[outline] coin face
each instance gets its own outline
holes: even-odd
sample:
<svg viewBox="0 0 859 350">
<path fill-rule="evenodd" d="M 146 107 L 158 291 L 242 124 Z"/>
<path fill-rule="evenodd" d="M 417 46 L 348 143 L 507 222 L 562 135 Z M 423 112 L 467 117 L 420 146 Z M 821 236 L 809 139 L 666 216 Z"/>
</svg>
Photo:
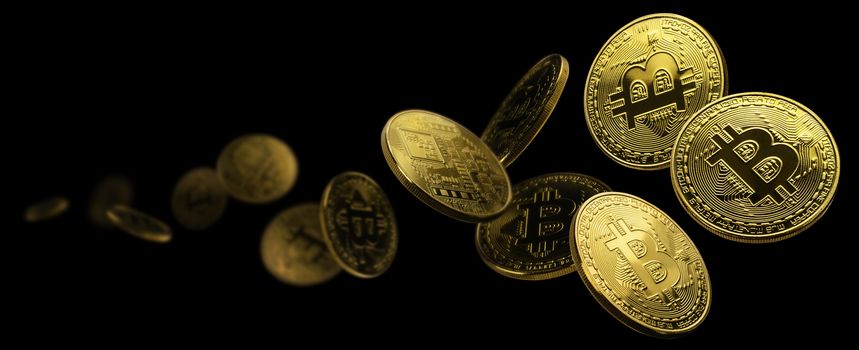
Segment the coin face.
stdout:
<svg viewBox="0 0 859 350">
<path fill-rule="evenodd" d="M 561 276 L 575 271 L 570 249 L 570 226 L 575 213 L 584 201 L 597 193 L 611 191 L 609 187 L 600 181 L 587 175 L 571 173 L 555 173 L 532 178 L 517 184 L 513 188 L 513 200 L 501 216 L 489 222 L 477 224 L 476 241 L 477 249 L 484 262 L 497 273 L 513 278 L 527 280 L 542 280 Z"/>
<path fill-rule="evenodd" d="M 321 216 L 322 230 L 327 244 L 334 258 L 341 267 L 352 275 L 364 278 L 377 277 L 387 270 L 392 264 L 398 246 L 398 235 L 396 219 L 390 202 L 380 186 L 368 176 L 355 172 L 347 172 L 334 177 L 328 184 L 323 195 Z"/>
<path fill-rule="evenodd" d="M 112 223 L 118 228 L 138 238 L 148 241 L 158 243 L 168 243 L 172 238 L 172 232 L 169 226 L 160 220 L 147 214 L 123 205 L 116 205 L 107 210 L 107 216 Z"/>
<path fill-rule="evenodd" d="M 31 205 L 25 209 L 24 215 L 24 219 L 26 222 L 33 223 L 48 220 L 58 216 L 65 212 L 69 206 L 69 200 L 65 197 L 57 196 Z"/>
<path fill-rule="evenodd" d="M 569 69 L 567 61 L 564 57 L 558 54 L 552 54 L 542 59 L 528 71 L 514 87 L 504 100 L 480 138 L 491 148 L 503 166 L 508 166 L 519 156 L 535 137 L 550 116 L 562 93 L 566 83 Z"/>
<path fill-rule="evenodd" d="M 296 286 L 312 286 L 328 281 L 341 270 L 329 253 L 322 236 L 319 217 L 319 205 L 311 203 L 306 203 L 291 207 L 283 211 L 272 220 L 265 230 L 261 242 L 261 257 L 265 267 L 273 276 L 284 283 Z"/>
<path fill-rule="evenodd" d="M 831 133 L 819 117 L 806 107 L 790 99 L 773 94 L 752 92 L 728 96 L 706 107 L 689 121 L 680 133 L 672 160 L 671 171 L 674 190 L 687 212 L 704 227 L 722 237 L 741 242 L 772 242 L 790 237 L 809 227 L 825 213 L 835 193 L 840 173 L 840 159 L 837 147 Z"/>
<path fill-rule="evenodd" d="M 648 335 L 660 337 L 672 337 L 688 333 L 700 325 L 707 315 L 711 305 L 711 291 L 710 278 L 705 265 L 696 247 L 682 229 L 662 211 L 644 200 L 628 194 L 616 192 L 605 192 L 591 197 L 581 206 L 574 220 L 575 229 L 570 232 L 573 249 L 573 258 L 580 276 L 592 294 L 605 309 L 623 323 L 631 328 Z"/>
<path fill-rule="evenodd" d="M 208 228 L 220 218 L 226 207 L 228 199 L 227 194 L 213 169 L 206 167 L 191 169 L 180 178 L 173 191 L 171 203 L 174 215 L 179 223 L 188 230 L 202 230 Z"/>
<path fill-rule="evenodd" d="M 89 212 L 90 221 L 98 227 L 107 229 L 115 227 L 107 215 L 107 210 L 116 205 L 130 206 L 133 200 L 134 192 L 131 181 L 124 177 L 120 176 L 110 176 L 99 182 L 94 189 L 91 198 Z"/>
<path fill-rule="evenodd" d="M 298 169 L 297 159 L 291 149 L 281 140 L 272 136 L 263 134 L 252 134 L 237 138 L 225 147 L 218 158 L 217 165 L 218 174 L 228 193 L 238 200 L 249 203 L 267 203 L 278 199 L 285 195 L 292 187 L 297 179 Z"/>
<path fill-rule="evenodd" d="M 584 100 L 586 120 L 592 136 L 601 150 L 612 159 L 627 167 L 646 170 L 668 168 L 673 145 L 683 124 L 697 111 L 707 104 L 722 97 L 727 91 L 725 63 L 720 50 L 711 36 L 695 22 L 675 14 L 654 14 L 637 19 L 614 34 L 601 49 L 591 67 L 586 83 Z"/>
<path fill-rule="evenodd" d="M 450 217 L 467 222 L 480 222 L 499 216 L 511 200 L 511 185 L 506 172 L 493 153 L 478 137 L 459 124 L 438 114 L 421 110 L 408 110 L 399 113 L 390 118 L 382 132 L 382 149 L 389 166 L 401 183 L 414 195 L 427 205 Z"/>
</svg>

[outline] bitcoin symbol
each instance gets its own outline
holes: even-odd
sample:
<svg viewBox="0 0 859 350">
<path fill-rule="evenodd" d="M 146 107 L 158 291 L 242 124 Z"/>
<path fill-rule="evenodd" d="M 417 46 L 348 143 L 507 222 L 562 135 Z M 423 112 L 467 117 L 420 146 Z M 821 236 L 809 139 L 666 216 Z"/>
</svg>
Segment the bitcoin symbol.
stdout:
<svg viewBox="0 0 859 350">
<path fill-rule="evenodd" d="M 558 238 L 566 237 L 566 234 L 561 234 L 569 221 L 576 208 L 575 202 L 566 198 L 562 198 L 558 190 L 546 187 L 540 192 L 535 193 L 531 201 L 516 206 L 524 215 L 524 222 L 518 222 L 520 229 L 516 232 L 521 232 L 514 243 L 515 245 L 526 244 L 529 252 L 536 257 L 545 257 L 556 249 Z"/>
<path fill-rule="evenodd" d="M 613 237 L 605 242 L 606 246 L 611 250 L 618 250 L 630 263 L 630 267 L 645 286 L 644 294 L 648 298 L 658 295 L 664 303 L 669 304 L 678 299 L 673 287 L 680 280 L 680 270 L 676 261 L 667 253 L 658 250 L 654 238 L 644 231 L 637 229 L 633 230 L 629 228 L 623 219 L 619 219 L 615 222 L 607 223 L 609 230 L 613 233 Z"/>
<path fill-rule="evenodd" d="M 710 166 L 715 166 L 721 161 L 737 175 L 754 191 L 749 197 L 753 205 L 757 205 L 768 196 L 778 205 L 786 199 L 776 190 L 779 186 L 790 196 L 797 190 L 788 180 L 795 171 L 798 165 L 798 153 L 787 144 L 775 142 L 772 134 L 765 129 L 757 128 L 750 128 L 739 134 L 734 128 L 729 125 L 724 127 L 724 131 L 733 139 L 730 143 L 724 140 L 721 135 L 715 134 L 711 139 L 721 149 L 706 159 Z"/>
<path fill-rule="evenodd" d="M 341 210 L 338 214 L 346 224 L 345 231 L 352 233 L 347 236 L 354 254 L 363 265 L 367 260 L 368 250 L 373 250 L 380 242 L 381 235 L 384 234 L 384 222 L 377 217 L 377 211 L 375 206 L 367 202 L 362 194 L 358 191 L 354 191 L 348 207 Z"/>
</svg>

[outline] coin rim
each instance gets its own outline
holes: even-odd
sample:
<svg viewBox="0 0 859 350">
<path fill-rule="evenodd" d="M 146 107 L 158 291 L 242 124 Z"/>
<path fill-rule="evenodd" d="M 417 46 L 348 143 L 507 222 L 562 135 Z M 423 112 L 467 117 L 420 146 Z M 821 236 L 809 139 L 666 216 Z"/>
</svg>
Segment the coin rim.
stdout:
<svg viewBox="0 0 859 350">
<path fill-rule="evenodd" d="M 119 204 L 113 206 L 106 211 L 106 216 L 114 225 L 116 227 L 132 236 L 150 242 L 165 244 L 171 241 L 173 236 L 171 228 L 163 221 L 151 215 L 125 205 Z M 118 211 L 123 211 L 137 215 L 143 216 L 152 221 L 163 229 L 164 232 L 160 233 L 138 230 L 126 224 L 122 220 L 116 213 Z"/>
<path fill-rule="evenodd" d="M 299 173 L 299 166 L 297 157 L 291 147 L 283 140 L 273 135 L 266 133 L 249 133 L 237 137 L 228 143 L 221 151 L 218 156 L 215 169 L 219 179 L 228 195 L 238 201 L 250 204 L 265 204 L 270 203 L 282 198 L 292 190 L 297 181 Z M 278 192 L 274 195 L 263 198 L 254 198 L 237 193 L 231 187 L 223 177 L 225 158 L 225 151 L 233 147 L 243 141 L 253 137 L 258 137 L 267 138 L 282 145 L 287 151 L 288 156 L 287 161 L 291 161 L 295 168 L 290 171 L 290 180 L 284 190 Z"/>
<path fill-rule="evenodd" d="M 199 166 L 191 169 L 182 174 L 174 186 L 171 196 L 171 210 L 176 221 L 185 229 L 193 231 L 201 231 L 209 228 L 219 221 L 226 209 L 229 203 L 229 195 L 226 191 L 225 187 L 216 170 L 207 166 Z M 219 211 L 215 218 L 203 225 L 190 224 L 187 213 L 179 215 L 180 211 L 177 208 L 184 205 L 178 197 L 179 195 L 178 191 L 180 186 L 189 176 L 199 172 L 207 172 L 211 174 L 215 182 L 220 188 L 214 189 L 224 197 L 224 204 Z"/>
</svg>

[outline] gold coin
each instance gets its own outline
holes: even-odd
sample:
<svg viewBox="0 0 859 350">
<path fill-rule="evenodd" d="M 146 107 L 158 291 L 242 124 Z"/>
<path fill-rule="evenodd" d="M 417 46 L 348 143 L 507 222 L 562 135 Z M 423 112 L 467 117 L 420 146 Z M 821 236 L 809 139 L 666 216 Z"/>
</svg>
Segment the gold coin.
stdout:
<svg viewBox="0 0 859 350">
<path fill-rule="evenodd" d="M 394 174 L 411 193 L 427 205 L 447 216 L 466 222 L 477 222 L 489 220 L 501 214 L 511 200 L 511 185 L 506 172 L 493 153 L 476 135 L 454 121 L 432 112 L 420 110 L 407 110 L 399 113 L 390 118 L 383 130 L 381 140 L 384 156 Z"/>
<path fill-rule="evenodd" d="M 24 214 L 24 219 L 26 222 L 33 223 L 48 220 L 58 216 L 66 211 L 69 206 L 69 202 L 67 198 L 61 196 L 57 196 L 40 202 L 35 203 L 26 208 Z"/>
<path fill-rule="evenodd" d="M 179 223 L 188 230 L 204 230 L 219 220 L 225 209 L 228 201 L 227 194 L 213 169 L 206 167 L 199 167 L 189 171 L 182 176 L 174 188 L 171 204 L 174 215 Z"/>
<path fill-rule="evenodd" d="M 627 326 L 644 334 L 659 337 L 674 337 L 690 332 L 700 325 L 708 314 L 711 303 L 711 287 L 709 274 L 697 248 L 686 234 L 674 221 L 658 208 L 638 197 L 618 192 L 605 192 L 589 198 L 577 212 L 570 235 L 574 243 L 573 258 L 578 271 L 586 286 L 602 307 Z"/>
<path fill-rule="evenodd" d="M 380 186 L 368 176 L 357 172 L 345 172 L 333 178 L 328 184 L 323 194 L 321 215 L 322 231 L 331 254 L 342 268 L 354 276 L 365 278 L 377 277 L 386 271 L 392 264 L 398 246 L 398 235 L 396 219 L 390 202 Z"/>
<path fill-rule="evenodd" d="M 132 184 L 127 178 L 120 176 L 111 176 L 104 179 L 98 183 L 92 193 L 89 210 L 89 217 L 91 222 L 95 225 L 101 228 L 113 228 L 114 226 L 107 216 L 107 210 L 116 205 L 130 206 L 133 202 L 134 192 Z"/>
<path fill-rule="evenodd" d="M 138 238 L 149 241 L 159 243 L 168 243 L 172 238 L 172 232 L 169 226 L 160 220 L 147 214 L 128 207 L 124 205 L 115 205 L 107 211 L 107 217 L 118 228 Z"/>
<path fill-rule="evenodd" d="M 558 54 L 552 54 L 542 59 L 528 71 L 514 87 L 504 100 L 480 138 L 495 152 L 501 164 L 507 167 L 520 155 L 536 136 L 552 113 L 564 89 L 567 80 L 569 68 L 567 61 L 564 57 Z"/>
<path fill-rule="evenodd" d="M 274 218 L 266 228 L 261 240 L 261 258 L 267 270 L 276 278 L 284 283 L 296 286 L 308 286 L 320 284 L 329 280 L 339 273 L 340 268 L 331 256 L 323 240 L 319 217 L 319 204 L 306 203 L 291 207 L 283 211 Z"/>
<path fill-rule="evenodd" d="M 263 134 L 253 134 L 240 137 L 234 140 L 225 147 L 218 158 L 217 165 L 218 174 L 228 193 L 233 197 L 243 202 L 260 204 L 276 200 L 284 196 L 293 186 L 296 180 L 298 172 L 298 165 L 296 157 L 290 147 L 278 138 Z"/>
<path fill-rule="evenodd" d="M 829 207 L 837 187 L 840 173 L 840 156 L 832 135 L 821 119 L 806 107 L 788 98 L 768 93 L 752 92 L 728 96 L 705 107 L 685 125 L 678 138 L 671 164 L 671 173 L 674 190 L 687 212 L 704 227 L 721 237 L 742 242 L 772 242 L 788 238 L 801 232 L 818 220 Z"/>
<path fill-rule="evenodd" d="M 569 235 L 572 219 L 579 206 L 588 198 L 600 192 L 611 191 L 607 185 L 596 179 L 586 175 L 571 173 L 553 173 L 532 178 L 516 184 L 513 188 L 513 201 L 500 217 L 490 222 L 477 224 L 476 247 L 483 261 L 493 270 L 507 277 L 526 280 L 542 280 L 562 276 L 575 271 L 570 249 Z"/>
<path fill-rule="evenodd" d="M 684 17 L 672 14 L 655 14 L 636 19 L 614 34 L 602 48 L 591 66 L 586 83 L 584 98 L 585 114 L 590 132 L 600 149 L 613 160 L 630 168 L 646 170 L 668 168 L 673 144 L 683 124 L 697 111 L 707 104 L 722 97 L 727 92 L 727 76 L 724 58 L 714 39 L 698 24 Z"/>
</svg>

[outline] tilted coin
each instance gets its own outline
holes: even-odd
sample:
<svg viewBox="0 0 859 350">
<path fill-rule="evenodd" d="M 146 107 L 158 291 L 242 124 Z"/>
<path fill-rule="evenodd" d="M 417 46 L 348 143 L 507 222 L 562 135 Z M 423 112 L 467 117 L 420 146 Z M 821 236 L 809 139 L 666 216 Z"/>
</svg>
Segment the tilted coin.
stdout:
<svg viewBox="0 0 859 350">
<path fill-rule="evenodd" d="M 107 211 L 107 216 L 116 227 L 138 238 L 149 241 L 159 243 L 168 243 L 172 238 L 172 232 L 169 226 L 162 221 L 145 213 L 139 211 L 124 205 L 115 205 Z"/>
<path fill-rule="evenodd" d="M 133 203 L 134 191 L 131 181 L 124 177 L 120 176 L 110 176 L 99 182 L 95 187 L 91 196 L 89 211 L 89 217 L 91 222 L 95 225 L 101 228 L 113 228 L 114 226 L 107 216 L 107 210 L 116 205 L 122 205 L 129 206 Z"/>
<path fill-rule="evenodd" d="M 296 286 L 312 286 L 328 281 L 339 273 L 340 268 L 331 256 L 323 240 L 319 217 L 320 205 L 312 203 L 305 203 L 288 208 L 277 215 L 266 228 L 261 240 L 261 257 L 265 267 L 273 276 L 284 283 Z"/>
<path fill-rule="evenodd" d="M 298 171 L 298 165 L 296 157 L 290 147 L 279 139 L 270 135 L 260 134 L 250 134 L 235 139 L 222 150 L 217 162 L 217 172 L 228 193 L 233 197 L 244 202 L 257 204 L 270 202 L 278 199 L 287 194 L 296 182 Z"/>
<path fill-rule="evenodd" d="M 383 153 L 389 166 L 401 183 L 415 196 L 427 205 L 447 216 L 466 222 L 480 222 L 496 217 L 504 210 L 511 200 L 511 185 L 506 172 L 493 153 L 479 138 L 464 127 L 447 118 L 429 111 L 417 110 L 408 110 L 398 113 L 389 119 L 382 132 L 381 141 Z"/>
<path fill-rule="evenodd" d="M 574 229 L 570 233 L 573 243 L 573 259 L 583 281 L 597 301 L 610 313 L 627 326 L 644 334 L 659 337 L 673 337 L 685 334 L 697 328 L 707 316 L 711 303 L 711 287 L 709 274 L 697 248 L 686 234 L 674 221 L 658 208 L 638 197 L 618 192 L 605 192 L 589 198 L 579 209 L 574 220 Z"/>
<path fill-rule="evenodd" d="M 66 211 L 70 205 L 67 197 L 57 196 L 33 204 L 26 208 L 24 214 L 24 219 L 26 222 L 33 223 L 48 220 L 58 216 Z"/>
<path fill-rule="evenodd" d="M 516 184 L 513 188 L 513 200 L 501 216 L 491 221 L 477 225 L 476 240 L 477 249 L 484 262 L 493 270 L 505 276 L 526 280 L 541 280 L 562 276 L 575 271 L 570 249 L 570 235 L 571 223 L 575 213 L 581 204 L 593 195 L 610 190 L 607 185 L 596 179 L 586 175 L 571 173 L 553 173 L 532 178 Z"/>
<path fill-rule="evenodd" d="M 354 172 L 345 172 L 335 177 L 328 183 L 322 198 L 321 220 L 324 237 L 332 255 L 341 267 L 352 275 L 364 278 L 371 278 L 381 275 L 391 266 L 397 249 L 398 241 L 397 225 L 393 209 L 386 195 L 378 184 L 365 174 Z"/>
<path fill-rule="evenodd" d="M 590 69 L 586 83 L 584 96 L 585 114 L 590 132 L 600 149 L 613 160 L 627 167 L 646 170 L 667 168 L 675 141 L 683 124 L 697 111 L 707 104 L 722 97 L 727 92 L 727 74 L 724 59 L 716 42 L 701 26 L 689 19 L 673 14 L 655 14 L 636 19 L 614 34 L 598 53 Z"/>
<path fill-rule="evenodd" d="M 832 135 L 821 119 L 806 107 L 790 99 L 773 94 L 752 92 L 728 96 L 705 107 L 685 125 L 677 141 L 671 165 L 673 188 L 684 208 L 693 218 L 710 231 L 724 238 L 744 242 L 772 242 L 788 238 L 801 232 L 818 220 L 828 208 L 837 188 L 840 172 L 840 156 Z"/>
<path fill-rule="evenodd" d="M 552 54 L 542 59 L 528 71 L 514 87 L 504 100 L 490 121 L 481 138 L 495 153 L 502 165 L 509 166 L 520 155 L 536 136 L 552 113 L 564 89 L 567 80 L 569 68 L 567 61 L 564 57 L 558 54 Z"/>
<path fill-rule="evenodd" d="M 228 196 L 214 170 L 207 167 L 200 167 L 191 170 L 184 174 L 177 183 L 173 191 L 171 203 L 172 210 L 178 222 L 188 230 L 202 230 L 209 227 L 220 219 L 226 207 L 228 200 Z"/>
</svg>

